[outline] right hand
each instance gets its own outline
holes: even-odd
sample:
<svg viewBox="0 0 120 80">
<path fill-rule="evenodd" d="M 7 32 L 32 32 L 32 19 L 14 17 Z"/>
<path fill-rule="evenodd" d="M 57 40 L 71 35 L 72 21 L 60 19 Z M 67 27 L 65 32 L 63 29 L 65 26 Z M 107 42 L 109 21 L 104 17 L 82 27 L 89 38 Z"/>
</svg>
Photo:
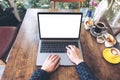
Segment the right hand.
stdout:
<svg viewBox="0 0 120 80">
<path fill-rule="evenodd" d="M 69 45 L 65 48 L 67 49 L 67 54 L 70 60 L 77 65 L 82 62 L 84 61 L 81 54 L 79 49 L 73 45 Z"/>
</svg>

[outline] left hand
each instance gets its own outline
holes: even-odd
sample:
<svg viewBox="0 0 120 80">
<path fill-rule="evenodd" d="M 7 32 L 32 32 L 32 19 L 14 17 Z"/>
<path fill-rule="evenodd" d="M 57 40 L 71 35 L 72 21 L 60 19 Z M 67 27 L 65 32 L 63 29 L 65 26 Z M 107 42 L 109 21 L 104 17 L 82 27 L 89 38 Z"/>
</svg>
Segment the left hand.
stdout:
<svg viewBox="0 0 120 80">
<path fill-rule="evenodd" d="M 59 63 L 60 57 L 57 55 L 52 55 L 48 56 L 48 57 L 45 61 L 41 68 L 43 70 L 44 70 L 49 73 L 54 71 L 59 67 Z"/>
</svg>

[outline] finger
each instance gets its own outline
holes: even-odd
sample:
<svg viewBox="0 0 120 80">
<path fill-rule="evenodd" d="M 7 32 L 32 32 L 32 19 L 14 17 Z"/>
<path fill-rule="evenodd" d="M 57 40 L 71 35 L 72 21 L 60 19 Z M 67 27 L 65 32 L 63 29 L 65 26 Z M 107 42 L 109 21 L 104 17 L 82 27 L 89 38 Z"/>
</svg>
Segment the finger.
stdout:
<svg viewBox="0 0 120 80">
<path fill-rule="evenodd" d="M 71 50 L 67 47 L 66 46 L 67 50 L 67 54 L 70 54 Z"/>
<path fill-rule="evenodd" d="M 74 45 L 72 45 L 72 47 L 74 50 L 79 49 Z"/>
<path fill-rule="evenodd" d="M 67 55 L 71 55 L 73 53 L 72 50 L 67 50 Z"/>
<path fill-rule="evenodd" d="M 54 69 L 55 71 L 59 66 L 61 64 L 57 63 Z"/>
<path fill-rule="evenodd" d="M 53 66 L 53 70 L 56 70 L 59 66 L 59 62 L 60 58 L 57 58 L 52 64 Z"/>
<path fill-rule="evenodd" d="M 67 54 L 70 50 L 70 48 L 66 47 L 67 51 Z"/>
<path fill-rule="evenodd" d="M 75 53 L 75 49 L 71 46 L 73 45 L 68 46 L 71 48 L 69 50 L 68 48 L 69 54 L 71 54 Z"/>
<path fill-rule="evenodd" d="M 72 46 L 73 45 L 68 45 L 70 46 L 66 47 L 67 50 L 71 52 L 73 50 L 74 50 Z"/>
<path fill-rule="evenodd" d="M 70 54 L 68 52 L 67 54 L 68 58 L 70 58 Z"/>
<path fill-rule="evenodd" d="M 72 50 L 69 50 L 71 49 L 66 46 L 67 51 L 67 55 L 69 58 L 70 52 Z"/>
<path fill-rule="evenodd" d="M 71 50 L 67 49 L 67 53 L 71 52 L 69 51 Z"/>
<path fill-rule="evenodd" d="M 55 55 L 52 60 L 53 62 L 59 59 L 60 57 L 57 55 Z"/>
<path fill-rule="evenodd" d="M 61 57 L 57 56 L 53 63 L 56 64 L 59 62 L 60 58 Z"/>
<path fill-rule="evenodd" d="M 70 54 L 67 50 L 67 54 L 69 57 Z"/>
<path fill-rule="evenodd" d="M 69 50 L 74 50 L 73 46 L 72 45 L 68 45 L 68 47 L 71 49 Z"/>
<path fill-rule="evenodd" d="M 67 55 L 69 59 L 71 55 L 71 52 L 67 51 Z"/>
<path fill-rule="evenodd" d="M 50 61 L 52 59 L 54 55 L 50 55 L 49 58 Z"/>
<path fill-rule="evenodd" d="M 52 55 L 50 55 L 46 58 L 49 59 L 50 59 Z"/>
<path fill-rule="evenodd" d="M 77 47 L 74 45 L 71 46 L 75 49 Z"/>
<path fill-rule="evenodd" d="M 70 49 L 67 47 L 66 45 L 66 49 Z"/>
<path fill-rule="evenodd" d="M 55 56 L 56 58 L 56 55 L 52 54 L 50 58 L 50 60 L 53 60 Z"/>
<path fill-rule="evenodd" d="M 66 46 L 67 52 L 70 52 L 72 50 L 70 48 Z"/>
<path fill-rule="evenodd" d="M 69 50 L 70 50 L 70 47 L 66 46 L 66 49 Z"/>
<path fill-rule="evenodd" d="M 73 62 L 71 56 L 71 55 L 68 51 L 67 55 L 70 61 Z"/>
</svg>

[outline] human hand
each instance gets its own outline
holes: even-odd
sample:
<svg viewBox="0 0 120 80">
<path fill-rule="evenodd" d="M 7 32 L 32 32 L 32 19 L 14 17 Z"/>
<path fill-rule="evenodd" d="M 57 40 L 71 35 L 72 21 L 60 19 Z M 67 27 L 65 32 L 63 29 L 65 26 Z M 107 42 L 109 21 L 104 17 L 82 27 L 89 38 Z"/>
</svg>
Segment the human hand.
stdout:
<svg viewBox="0 0 120 80">
<path fill-rule="evenodd" d="M 59 67 L 59 63 L 60 57 L 57 55 L 52 55 L 48 56 L 48 57 L 45 61 L 41 68 L 43 70 L 44 70 L 49 73 L 54 71 Z"/>
<path fill-rule="evenodd" d="M 67 51 L 67 54 L 70 60 L 77 65 L 82 62 L 84 61 L 81 54 L 79 49 L 73 45 L 70 45 L 66 47 Z"/>
</svg>

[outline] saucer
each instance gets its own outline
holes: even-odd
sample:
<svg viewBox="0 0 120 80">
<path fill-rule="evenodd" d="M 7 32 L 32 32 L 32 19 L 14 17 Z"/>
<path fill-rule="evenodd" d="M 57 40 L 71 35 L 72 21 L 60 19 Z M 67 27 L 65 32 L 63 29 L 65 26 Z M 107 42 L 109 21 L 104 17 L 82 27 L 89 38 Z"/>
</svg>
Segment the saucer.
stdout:
<svg viewBox="0 0 120 80">
<path fill-rule="evenodd" d="M 101 34 L 103 33 L 98 33 L 94 32 L 94 28 L 91 28 L 90 31 L 91 34 L 93 34 L 91 35 L 95 37 L 103 35 Z"/>
<path fill-rule="evenodd" d="M 109 62 L 109 63 L 116 64 L 120 63 L 120 56 L 117 56 L 113 54 L 110 52 L 112 50 L 110 48 L 106 48 L 103 52 L 103 56 L 105 60 Z"/>
<path fill-rule="evenodd" d="M 116 44 L 116 40 L 115 39 L 111 34 L 108 33 L 104 35 L 106 39 L 105 44 L 106 47 L 111 47 L 115 45 Z M 112 42 L 107 41 L 107 39 L 108 37 L 108 41 L 109 40 L 112 40 Z M 109 38 L 111 38 L 113 39 L 109 39 Z"/>
</svg>

